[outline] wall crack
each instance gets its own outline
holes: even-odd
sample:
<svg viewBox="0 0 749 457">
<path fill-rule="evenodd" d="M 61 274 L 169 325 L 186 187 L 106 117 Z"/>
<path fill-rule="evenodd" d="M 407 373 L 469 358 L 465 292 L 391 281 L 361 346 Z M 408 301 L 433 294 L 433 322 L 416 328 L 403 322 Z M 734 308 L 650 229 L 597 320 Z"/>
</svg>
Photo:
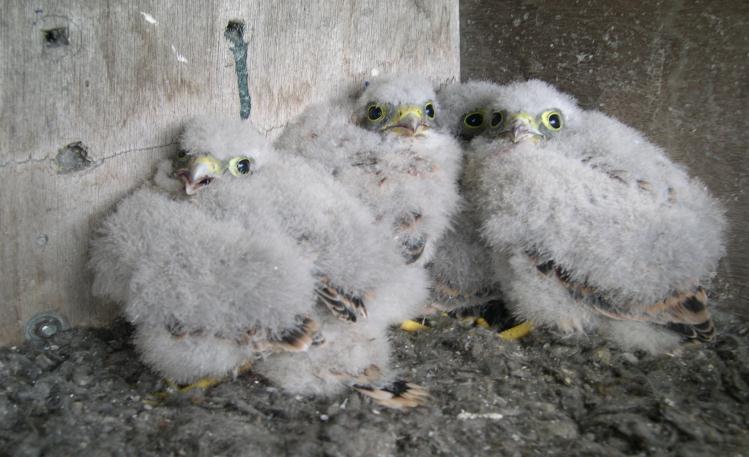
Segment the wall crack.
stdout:
<svg viewBox="0 0 749 457">
<path fill-rule="evenodd" d="M 169 143 L 141 148 L 134 148 L 118 152 L 112 154 L 98 159 L 92 162 L 91 168 L 95 168 L 107 161 L 113 158 L 126 154 L 137 152 L 141 152 L 164 148 L 174 146 L 178 143 L 175 142 L 171 142 Z M 41 158 L 35 159 L 30 157 L 26 159 L 17 161 L 12 160 L 4 162 L 0 162 L 0 168 L 17 167 L 32 164 L 38 164 L 50 161 L 54 161 L 57 154 L 57 152 L 53 153 Z"/>
</svg>

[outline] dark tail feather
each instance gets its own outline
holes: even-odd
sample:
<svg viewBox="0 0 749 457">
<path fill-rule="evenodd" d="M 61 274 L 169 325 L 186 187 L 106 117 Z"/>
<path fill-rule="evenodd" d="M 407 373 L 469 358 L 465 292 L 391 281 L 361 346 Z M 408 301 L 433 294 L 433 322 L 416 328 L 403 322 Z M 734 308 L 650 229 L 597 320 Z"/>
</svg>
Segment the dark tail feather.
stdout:
<svg viewBox="0 0 749 457">
<path fill-rule="evenodd" d="M 420 386 L 403 380 L 397 380 L 390 384 L 381 387 L 377 387 L 369 385 L 355 384 L 352 386 L 359 392 L 370 397 L 377 403 L 388 408 L 401 409 L 412 408 L 426 404 L 430 396 L 427 390 Z"/>
<path fill-rule="evenodd" d="M 581 284 L 571 280 L 571 276 L 568 271 L 556 264 L 553 260 L 542 261 L 536 251 L 527 251 L 528 255 L 534 263 L 539 273 L 548 276 L 554 275 L 569 292 L 574 299 L 582 301 L 604 316 L 619 320 L 627 320 L 646 321 L 661 325 L 681 335 L 686 339 L 708 342 L 714 338 L 715 328 L 707 306 L 708 299 L 706 291 L 702 287 L 698 286 L 687 292 L 676 291 L 666 298 L 645 308 L 632 312 L 625 307 L 614 306 L 601 294 L 595 289 L 584 283 Z"/>
<path fill-rule="evenodd" d="M 713 340 L 715 333 L 715 328 L 707 306 L 708 299 L 706 291 L 701 287 L 697 286 L 694 290 L 687 293 L 675 293 L 663 302 L 668 320 L 665 326 L 676 333 L 683 335 L 686 339 L 707 342 Z"/>
<path fill-rule="evenodd" d="M 364 303 L 361 297 L 356 296 L 345 293 L 329 283 L 328 279 L 324 277 L 319 280 L 318 286 L 315 291 L 319 302 L 324 304 L 338 319 L 356 322 L 358 317 L 367 318 L 368 314 Z"/>
<path fill-rule="evenodd" d="M 711 320 L 698 324 L 691 325 L 678 323 L 669 323 L 664 326 L 672 331 L 681 335 L 686 339 L 691 340 L 696 340 L 702 342 L 709 342 L 713 340 L 715 335 L 715 328 L 712 320 Z"/>
<path fill-rule="evenodd" d="M 317 322 L 308 317 L 304 317 L 297 326 L 285 329 L 276 337 L 269 338 L 268 342 L 272 351 L 277 352 L 300 352 L 305 351 L 314 344 L 319 344 L 323 341 L 319 329 Z"/>
</svg>

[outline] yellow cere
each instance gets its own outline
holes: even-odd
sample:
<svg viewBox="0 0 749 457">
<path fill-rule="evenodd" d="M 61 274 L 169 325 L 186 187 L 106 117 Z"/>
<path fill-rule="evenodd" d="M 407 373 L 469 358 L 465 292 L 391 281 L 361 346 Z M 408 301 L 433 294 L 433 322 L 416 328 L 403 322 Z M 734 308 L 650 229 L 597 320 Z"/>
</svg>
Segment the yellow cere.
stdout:
<svg viewBox="0 0 749 457">
<path fill-rule="evenodd" d="M 410 136 L 412 135 L 419 136 L 423 135 L 426 127 L 423 122 L 424 116 L 424 111 L 423 107 L 415 105 L 404 105 L 396 106 L 393 116 L 381 127 L 381 130 L 387 130 L 395 134 Z"/>
<path fill-rule="evenodd" d="M 397 114 L 393 118 L 391 122 L 394 124 L 398 123 L 401 120 L 409 115 L 413 115 L 419 118 L 419 119 L 423 117 L 423 110 L 420 106 L 414 105 L 399 105 L 397 108 Z"/>
<path fill-rule="evenodd" d="M 527 113 L 522 112 L 520 113 L 513 114 L 510 120 L 511 124 L 518 120 L 524 121 L 530 128 L 534 129 L 538 129 L 538 124 L 534 117 Z"/>
<path fill-rule="evenodd" d="M 193 166 L 200 164 L 205 164 L 209 169 L 212 174 L 217 176 L 223 173 L 225 166 L 221 161 L 208 154 L 203 154 L 205 155 L 200 155 L 194 158 L 193 162 Z"/>
</svg>

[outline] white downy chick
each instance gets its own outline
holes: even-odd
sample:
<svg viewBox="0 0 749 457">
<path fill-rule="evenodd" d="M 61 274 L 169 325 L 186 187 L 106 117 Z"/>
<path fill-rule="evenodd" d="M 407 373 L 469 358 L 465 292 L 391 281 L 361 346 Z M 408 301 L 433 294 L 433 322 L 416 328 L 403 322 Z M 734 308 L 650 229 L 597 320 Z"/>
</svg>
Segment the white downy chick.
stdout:
<svg viewBox="0 0 749 457">
<path fill-rule="evenodd" d="M 624 347 L 655 352 L 669 351 L 684 338 L 706 341 L 713 337 L 714 329 L 707 306 L 706 286 L 725 250 L 724 235 L 726 223 L 722 206 L 710 196 L 705 186 L 667 158 L 664 151 L 633 129 L 600 112 L 580 110 L 574 99 L 544 82 L 534 80 L 506 85 L 489 111 L 501 120 L 471 143 L 471 160 L 475 160 L 483 237 L 494 249 L 495 269 L 509 305 L 518 316 L 574 334 L 597 329 Z"/>
<path fill-rule="evenodd" d="M 229 220 L 218 220 L 186 202 L 176 201 L 148 184 L 121 201 L 114 212 L 103 221 L 92 241 L 89 264 L 94 273 L 93 294 L 122 303 L 125 317 L 136 327 L 135 344 L 144 361 L 163 376 L 178 383 L 188 383 L 201 378 L 219 378 L 236 373 L 248 363 L 267 354 L 287 350 L 304 351 L 315 341 L 317 326 L 311 319 L 315 280 L 311 261 L 302 257 L 297 243 L 270 224 L 248 228 Z"/>
<path fill-rule="evenodd" d="M 387 327 L 419 312 L 427 295 L 428 277 L 424 270 L 414 265 L 405 265 L 389 232 L 375 221 L 370 211 L 356 198 L 348 193 L 328 174 L 299 157 L 278 153 L 248 122 L 198 118 L 188 123 L 182 136 L 181 149 L 186 155 L 185 166 L 175 172 L 184 181 L 186 190 L 193 193 L 190 202 L 218 219 L 235 221 L 250 229 L 260 220 L 273 220 L 283 234 L 295 239 L 304 257 L 311 262 L 318 305 L 312 315 L 325 342 L 310 349 L 298 357 L 268 357 L 255 369 L 288 390 L 300 393 L 313 392 L 329 394 L 338 391 L 348 383 L 390 406 L 421 400 L 421 389 L 411 384 L 395 381 L 388 365 L 389 344 L 387 338 Z M 379 372 L 378 384 L 362 384 L 360 377 L 365 371 L 371 376 Z M 294 360 L 298 369 L 285 369 L 284 360 Z"/>
<path fill-rule="evenodd" d="M 276 143 L 282 149 L 303 157 L 321 167 L 353 195 L 363 201 L 374 214 L 378 224 L 388 228 L 399 245 L 406 262 L 423 266 L 432 258 L 435 243 L 449 226 L 451 216 L 457 211 L 459 204 L 457 181 L 460 170 L 460 147 L 451 135 L 438 129 L 436 123 L 440 110 L 432 84 L 423 77 L 408 75 L 393 75 L 376 79 L 351 97 L 341 97 L 310 106 L 288 125 Z"/>
<path fill-rule="evenodd" d="M 468 156 L 472 151 L 467 142 L 484 132 L 497 119 L 487 110 L 497 97 L 500 86 L 486 81 L 470 81 L 465 83 L 457 83 L 446 86 L 439 91 L 438 98 L 441 109 L 440 125 L 462 141 L 464 157 L 462 173 L 459 183 L 463 204 L 460 210 L 454 217 L 452 226 L 440 239 L 429 267 L 434 283 L 433 301 L 440 308 L 453 311 L 462 308 L 480 307 L 485 305 L 498 306 L 501 299 L 501 292 L 497 278 L 493 271 L 491 249 L 483 240 L 479 232 L 481 222 L 478 216 L 476 204 L 476 161 L 469 160 Z"/>
</svg>

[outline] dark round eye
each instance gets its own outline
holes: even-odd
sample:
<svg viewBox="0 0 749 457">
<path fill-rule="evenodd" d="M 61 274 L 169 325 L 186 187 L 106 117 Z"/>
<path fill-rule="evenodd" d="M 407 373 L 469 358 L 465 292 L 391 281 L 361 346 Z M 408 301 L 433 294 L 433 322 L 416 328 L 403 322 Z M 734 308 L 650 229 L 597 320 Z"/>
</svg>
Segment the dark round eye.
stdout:
<svg viewBox="0 0 749 457">
<path fill-rule="evenodd" d="M 179 158 L 183 158 L 187 156 L 187 151 L 183 149 L 179 149 L 177 153 L 177 157 Z"/>
<path fill-rule="evenodd" d="M 425 109 L 424 109 L 426 114 L 430 119 L 435 117 L 435 111 L 432 103 L 428 103 L 425 105 Z"/>
<path fill-rule="evenodd" d="M 492 115 L 491 123 L 491 127 L 496 127 L 501 124 L 503 120 L 503 116 L 501 112 L 493 112 Z"/>
<path fill-rule="evenodd" d="M 475 128 L 481 126 L 483 123 L 483 115 L 477 112 L 475 113 L 471 113 L 467 115 L 464 119 L 464 124 L 469 127 Z"/>
<path fill-rule="evenodd" d="M 227 163 L 226 168 L 234 177 L 251 174 L 254 172 L 254 161 L 252 158 L 245 156 L 237 156 L 228 160 L 228 165 Z"/>
<path fill-rule="evenodd" d="M 561 128 L 561 118 L 558 114 L 554 113 L 554 114 L 549 115 L 548 120 L 549 125 L 554 129 L 558 129 Z"/>
<path fill-rule="evenodd" d="M 251 168 L 251 164 L 249 159 L 245 158 L 237 162 L 236 167 L 236 169 L 238 173 L 243 175 L 248 173 L 249 172 Z"/>
<path fill-rule="evenodd" d="M 377 120 L 381 118 L 383 114 L 382 108 L 377 105 L 373 105 L 368 108 L 368 118 L 373 121 Z"/>
</svg>

